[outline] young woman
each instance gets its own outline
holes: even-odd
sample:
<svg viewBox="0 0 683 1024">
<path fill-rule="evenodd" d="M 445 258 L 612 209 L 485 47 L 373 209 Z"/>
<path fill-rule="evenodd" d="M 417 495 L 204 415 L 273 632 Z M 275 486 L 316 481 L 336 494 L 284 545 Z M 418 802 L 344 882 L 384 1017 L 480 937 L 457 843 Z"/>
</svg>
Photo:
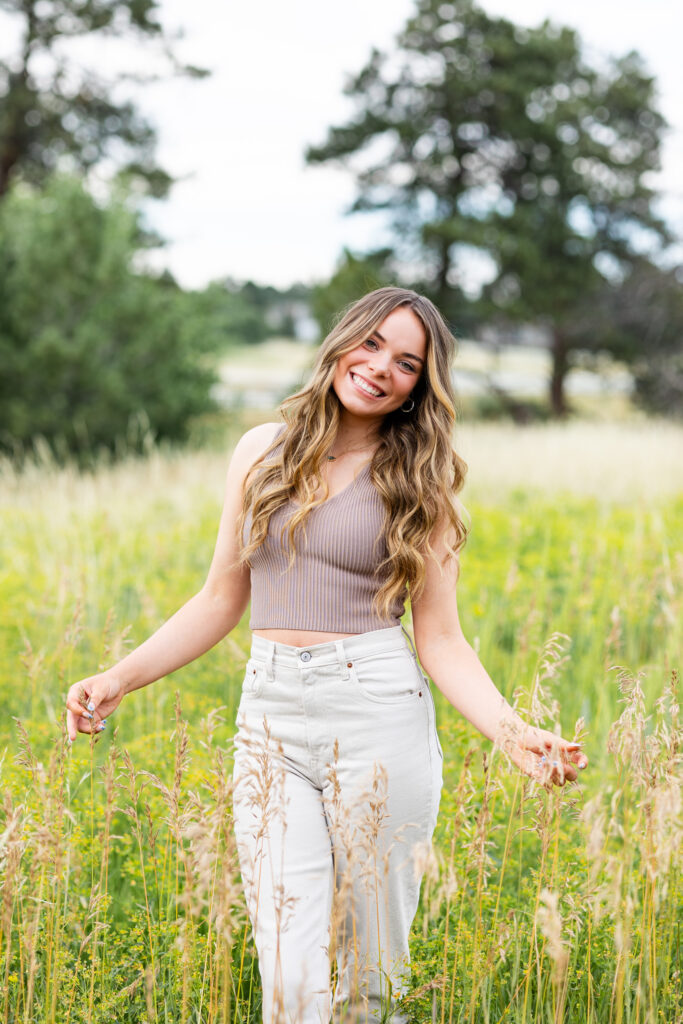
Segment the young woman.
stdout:
<svg viewBox="0 0 683 1024">
<path fill-rule="evenodd" d="M 389 286 L 366 295 L 346 312 L 321 346 L 310 383 L 283 404 L 284 424 L 267 424 L 246 432 L 236 447 L 228 473 L 225 501 L 213 560 L 204 587 L 148 640 L 111 669 L 72 685 L 67 698 L 68 735 L 98 731 L 123 697 L 202 655 L 237 625 L 251 597 L 252 650 L 244 681 L 235 742 L 235 824 L 241 867 L 262 975 L 264 1023 L 322 1024 L 350 1007 L 353 1019 L 380 1020 L 404 989 L 408 975 L 408 934 L 418 903 L 421 854 L 434 829 L 442 780 L 442 760 L 429 687 L 399 622 L 409 593 L 417 651 L 422 666 L 450 703 L 486 737 L 501 744 L 521 771 L 560 785 L 588 763 L 579 745 L 525 724 L 499 693 L 461 631 L 456 604 L 457 554 L 466 536 L 456 498 L 466 469 L 450 443 L 455 414 L 449 369 L 455 341 L 433 303 L 411 291 Z M 337 956 L 337 985 L 331 993 L 330 953 Z"/>
</svg>

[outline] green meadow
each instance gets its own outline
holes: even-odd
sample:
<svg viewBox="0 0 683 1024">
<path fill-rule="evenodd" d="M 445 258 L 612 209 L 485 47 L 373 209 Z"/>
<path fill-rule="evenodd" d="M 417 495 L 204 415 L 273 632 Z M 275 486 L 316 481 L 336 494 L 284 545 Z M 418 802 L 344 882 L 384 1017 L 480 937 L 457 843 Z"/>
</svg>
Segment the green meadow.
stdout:
<svg viewBox="0 0 683 1024">
<path fill-rule="evenodd" d="M 471 532 L 462 559 L 459 600 L 464 630 L 500 689 L 532 721 L 582 739 L 591 764 L 574 785 L 550 789 L 521 775 L 436 693 L 445 778 L 439 822 L 413 933 L 413 988 L 401 1005 L 413 1021 L 483 1024 L 683 1024 L 683 819 L 680 700 L 683 497 L 681 428 L 642 422 L 614 426 L 581 423 L 519 429 L 497 426 L 463 428 L 461 444 L 471 472 L 464 496 Z M 0 1022 L 175 1024 L 260 1021 L 259 981 L 238 878 L 231 824 L 231 738 L 249 640 L 247 620 L 204 658 L 124 700 L 97 742 L 81 736 L 71 749 L 65 739 L 63 701 L 69 684 L 106 666 L 144 638 L 201 586 L 212 553 L 229 450 L 158 452 L 86 473 L 38 460 L 18 474 L 8 464 L 0 469 L 0 776 Z"/>
</svg>

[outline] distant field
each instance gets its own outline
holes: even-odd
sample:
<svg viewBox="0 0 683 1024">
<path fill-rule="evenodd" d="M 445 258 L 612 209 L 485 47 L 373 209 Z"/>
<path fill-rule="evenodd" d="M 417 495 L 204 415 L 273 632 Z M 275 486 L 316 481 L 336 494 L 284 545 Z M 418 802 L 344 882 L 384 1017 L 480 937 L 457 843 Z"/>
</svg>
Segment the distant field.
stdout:
<svg viewBox="0 0 683 1024">
<path fill-rule="evenodd" d="M 404 1007 L 411 1021 L 480 1024 L 683 1024 L 681 921 L 683 917 L 683 794 L 680 666 L 682 645 L 683 427 L 642 420 L 615 425 L 579 422 L 526 428 L 464 423 L 456 441 L 471 467 L 464 499 L 472 523 L 458 590 L 464 628 L 499 687 L 536 721 L 584 736 L 590 765 L 575 787 L 547 792 L 515 772 L 436 694 L 446 774 L 440 821 L 412 940 L 415 982 Z M 202 584 L 214 543 L 229 450 L 151 454 L 85 475 L 42 462 L 19 475 L 0 465 L 0 788 L 0 1021 L 117 1024 L 259 1024 L 259 985 L 239 886 L 230 822 L 231 737 L 249 639 L 246 621 L 206 657 L 125 700 L 96 746 L 81 738 L 70 751 L 63 742 L 63 697 L 69 683 L 109 663 L 150 633 Z"/>
<path fill-rule="evenodd" d="M 287 339 L 274 338 L 258 345 L 237 347 L 226 354 L 220 365 L 220 384 L 217 393 L 225 405 L 255 408 L 274 405 L 299 385 L 306 376 L 315 355 L 316 347 Z M 465 407 L 475 398 L 487 393 L 491 382 L 517 397 L 538 399 L 545 397 L 550 370 L 550 355 L 547 350 L 534 346 L 505 346 L 495 349 L 483 344 L 463 339 L 458 344 L 454 378 L 459 400 Z M 610 414 L 623 413 L 629 407 L 630 376 L 626 368 L 609 360 L 602 360 L 593 371 L 576 368 L 569 373 L 567 380 L 567 395 L 578 407 L 599 417 L 608 398 Z"/>
</svg>

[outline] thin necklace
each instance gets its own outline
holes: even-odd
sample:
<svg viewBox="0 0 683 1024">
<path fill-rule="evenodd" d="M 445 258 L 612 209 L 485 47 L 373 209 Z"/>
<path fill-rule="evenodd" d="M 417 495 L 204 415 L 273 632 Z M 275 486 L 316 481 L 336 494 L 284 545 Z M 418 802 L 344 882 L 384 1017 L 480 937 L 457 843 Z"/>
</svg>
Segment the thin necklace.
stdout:
<svg viewBox="0 0 683 1024">
<path fill-rule="evenodd" d="M 339 457 L 356 452 L 367 450 L 367 446 L 364 446 L 360 448 L 349 449 L 338 454 L 338 456 L 330 455 L 328 454 L 326 457 L 328 461 L 336 461 Z"/>
</svg>

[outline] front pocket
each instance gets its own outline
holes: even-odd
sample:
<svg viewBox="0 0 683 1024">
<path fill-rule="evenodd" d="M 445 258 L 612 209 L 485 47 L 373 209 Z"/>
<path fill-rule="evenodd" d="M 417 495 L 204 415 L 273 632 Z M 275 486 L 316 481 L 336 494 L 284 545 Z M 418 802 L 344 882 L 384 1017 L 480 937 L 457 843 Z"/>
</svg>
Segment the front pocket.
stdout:
<svg viewBox="0 0 683 1024">
<path fill-rule="evenodd" d="M 262 689 L 265 670 L 265 667 L 250 657 L 247 663 L 245 671 L 245 675 L 242 686 L 242 693 L 247 696 L 251 696 L 256 697 L 260 695 Z"/>
<path fill-rule="evenodd" d="M 399 704 L 412 701 L 422 693 L 422 678 L 415 662 L 409 651 L 399 650 L 357 659 L 350 664 L 351 676 L 359 692 L 367 699 L 376 703 L 387 704 Z"/>
</svg>

